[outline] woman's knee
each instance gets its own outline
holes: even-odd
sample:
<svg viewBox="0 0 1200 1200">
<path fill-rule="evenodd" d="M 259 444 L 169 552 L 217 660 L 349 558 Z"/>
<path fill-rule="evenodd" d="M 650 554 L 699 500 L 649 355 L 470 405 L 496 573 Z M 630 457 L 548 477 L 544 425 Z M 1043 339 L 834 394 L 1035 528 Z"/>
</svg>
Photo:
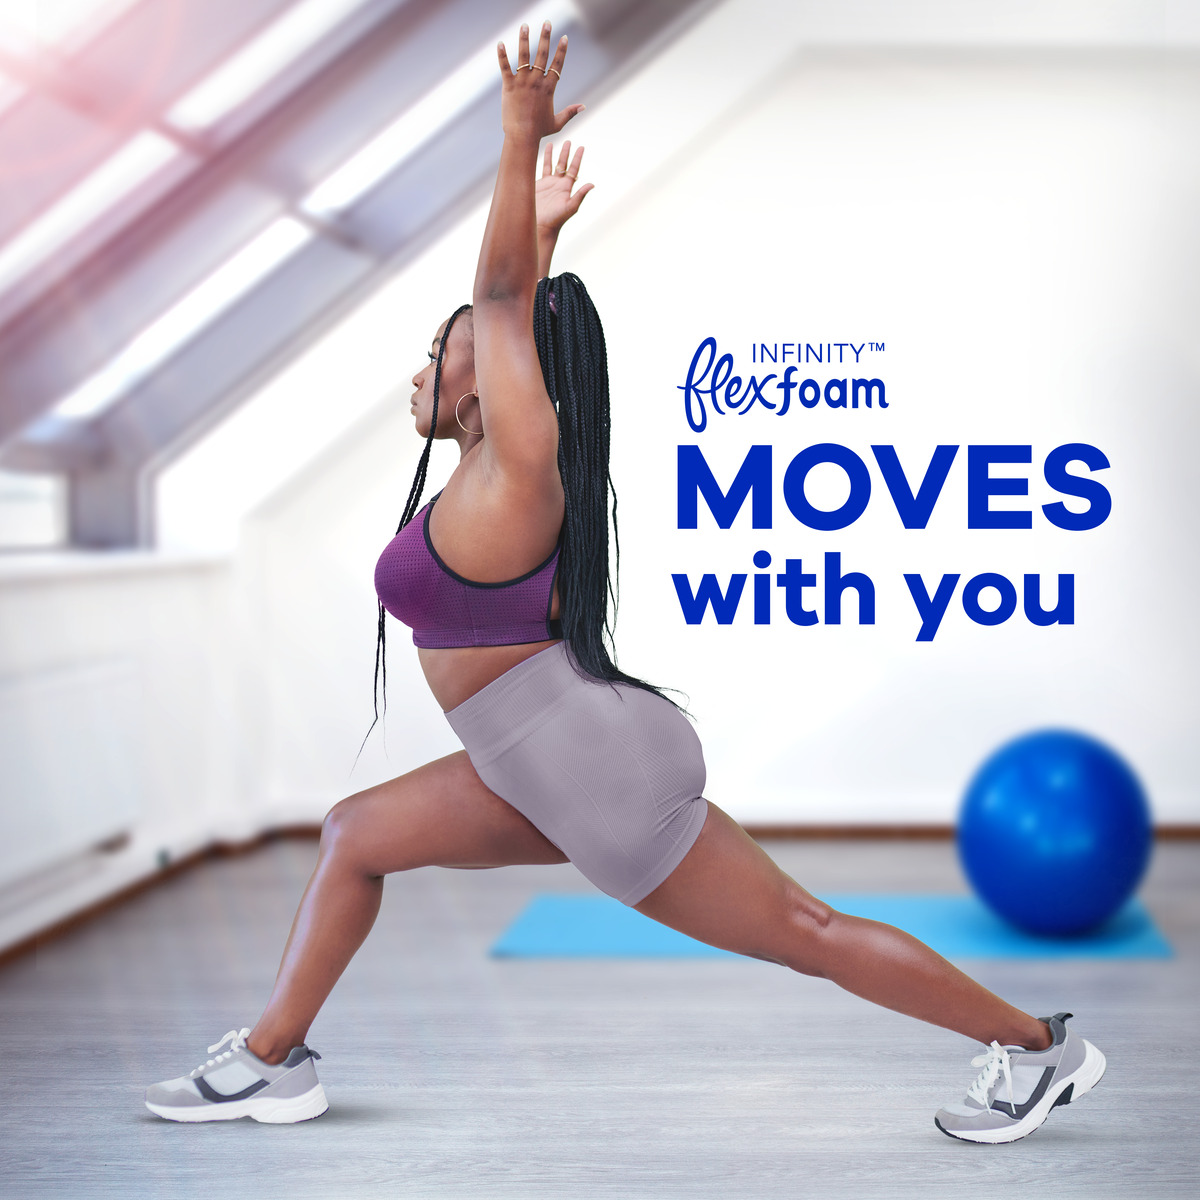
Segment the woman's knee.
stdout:
<svg viewBox="0 0 1200 1200">
<path fill-rule="evenodd" d="M 320 856 L 373 876 L 379 876 L 437 864 L 445 857 L 446 822 L 435 795 L 420 787 L 415 773 L 346 797 L 330 809 L 322 825 Z"/>
<path fill-rule="evenodd" d="M 827 967 L 835 936 L 838 913 L 827 904 L 813 896 L 798 885 L 790 882 L 785 890 L 783 919 L 784 931 L 784 952 L 779 960 L 786 966 L 800 973 L 817 977 L 827 977 Z"/>
<path fill-rule="evenodd" d="M 369 794 L 363 791 L 345 798 L 334 805 L 323 819 L 320 842 L 320 853 L 322 858 L 334 856 L 343 861 L 365 867 L 369 850 L 379 836 L 372 817 Z"/>
</svg>

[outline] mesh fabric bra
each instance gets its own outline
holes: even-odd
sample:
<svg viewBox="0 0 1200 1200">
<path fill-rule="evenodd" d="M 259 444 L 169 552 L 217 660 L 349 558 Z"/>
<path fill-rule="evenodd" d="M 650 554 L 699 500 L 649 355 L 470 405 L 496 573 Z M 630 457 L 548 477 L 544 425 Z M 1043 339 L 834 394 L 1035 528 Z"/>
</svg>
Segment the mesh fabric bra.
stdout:
<svg viewBox="0 0 1200 1200">
<path fill-rule="evenodd" d="M 413 629 L 413 642 L 421 648 L 444 648 L 532 643 L 562 637 L 560 621 L 549 618 L 559 557 L 559 547 L 539 566 L 516 579 L 494 583 L 469 581 L 448 568 L 434 549 L 429 532 L 429 517 L 440 492 L 392 539 L 377 562 L 374 579 L 377 594 L 386 611 Z"/>
</svg>

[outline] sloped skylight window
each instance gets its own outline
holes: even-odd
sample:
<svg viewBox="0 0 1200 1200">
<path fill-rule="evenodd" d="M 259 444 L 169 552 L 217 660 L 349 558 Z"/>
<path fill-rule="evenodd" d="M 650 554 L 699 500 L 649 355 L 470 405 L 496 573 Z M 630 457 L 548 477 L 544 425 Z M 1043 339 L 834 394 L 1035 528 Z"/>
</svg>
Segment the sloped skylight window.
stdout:
<svg viewBox="0 0 1200 1200">
<path fill-rule="evenodd" d="M 142 132 L 127 142 L 10 242 L 0 246 L 0 294 L 5 291 L 79 233 L 95 218 L 115 205 L 177 157 L 180 152 L 175 144 L 153 132 Z"/>
<path fill-rule="evenodd" d="M 53 408 L 52 417 L 73 420 L 88 419 L 108 408 L 250 290 L 277 269 L 314 236 L 309 228 L 290 217 L 280 218 L 144 330 L 117 355 Z"/>
<path fill-rule="evenodd" d="M 504 41 L 511 66 L 517 63 L 516 31 L 523 22 L 530 26 L 531 52 L 535 52 L 542 21 L 551 21 L 554 45 L 576 12 L 571 0 L 551 0 L 506 23 L 456 70 L 424 96 L 317 187 L 301 202 L 304 210 L 316 216 L 329 215 L 351 206 L 491 87 L 498 86 L 497 42 Z"/>
<path fill-rule="evenodd" d="M 0 45 L 13 52 L 28 56 L 50 48 L 67 51 L 76 49 L 133 4 L 136 0 L 0 0 Z"/>
<path fill-rule="evenodd" d="M 367 0 L 303 0 L 267 26 L 262 32 L 176 104 L 167 114 L 167 122 L 182 130 L 199 131 L 212 126 L 251 97 L 356 10 L 364 6 Z"/>
</svg>

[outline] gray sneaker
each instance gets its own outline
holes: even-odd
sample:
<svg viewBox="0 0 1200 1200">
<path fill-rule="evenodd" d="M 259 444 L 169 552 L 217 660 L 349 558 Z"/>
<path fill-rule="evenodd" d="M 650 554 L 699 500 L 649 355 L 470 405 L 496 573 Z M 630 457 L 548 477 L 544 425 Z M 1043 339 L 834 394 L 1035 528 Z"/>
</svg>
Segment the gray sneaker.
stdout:
<svg viewBox="0 0 1200 1200">
<path fill-rule="evenodd" d="M 303 1045 L 293 1048 L 284 1062 L 273 1066 L 257 1058 L 244 1044 L 251 1030 L 244 1027 L 240 1032 L 232 1030 L 208 1051 L 217 1055 L 185 1076 L 151 1086 L 146 1093 L 146 1107 L 158 1116 L 174 1121 L 195 1122 L 236 1119 L 248 1116 L 262 1123 L 292 1123 L 311 1119 L 324 1113 L 329 1106 L 313 1065 L 320 1056 Z"/>
<path fill-rule="evenodd" d="M 993 1040 L 987 1052 L 973 1059 L 971 1065 L 984 1067 L 962 1103 L 947 1105 L 935 1115 L 935 1124 L 942 1132 L 954 1138 L 984 1143 L 1006 1143 L 1025 1137 L 1040 1126 L 1055 1106 L 1068 1104 L 1091 1090 L 1105 1074 L 1106 1058 L 1096 1047 L 1066 1027 L 1065 1022 L 1074 1014 L 1062 1012 L 1045 1019 L 1055 1039 L 1048 1049 L 1034 1052 L 1019 1046 L 1001 1046 Z"/>
</svg>

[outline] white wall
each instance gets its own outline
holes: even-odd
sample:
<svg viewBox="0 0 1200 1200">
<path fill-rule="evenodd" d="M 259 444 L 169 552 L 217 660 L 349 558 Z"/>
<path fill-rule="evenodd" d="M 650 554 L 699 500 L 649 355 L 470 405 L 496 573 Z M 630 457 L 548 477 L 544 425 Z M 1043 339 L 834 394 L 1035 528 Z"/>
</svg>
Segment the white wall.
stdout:
<svg viewBox="0 0 1200 1200">
<path fill-rule="evenodd" d="M 630 667 L 687 688 L 707 743 L 711 794 L 746 820 L 949 820 L 968 773 L 999 740 L 1050 723 L 1091 730 L 1121 749 L 1145 778 L 1160 819 L 1197 819 L 1196 637 L 1189 613 L 1197 579 L 1186 517 L 1195 413 L 1197 155 L 1191 137 L 1200 97 L 1193 76 L 1134 58 L 803 52 L 751 102 L 660 167 L 656 181 L 580 247 L 580 264 L 606 316 L 618 408 L 615 463 L 627 519 L 622 646 Z M 923 469 L 936 443 L 1032 443 L 1036 462 L 1062 441 L 1091 442 L 1109 455 L 1113 517 L 1092 533 L 1063 533 L 1039 519 L 1032 532 L 966 531 L 964 449 L 927 531 L 903 531 L 878 476 L 867 516 L 845 531 L 818 534 L 796 524 L 781 505 L 777 478 L 794 452 L 818 440 L 845 443 L 870 461 L 871 442 L 895 443 L 904 461 Z M 696 438 L 684 424 L 676 390 L 698 341 L 711 333 L 748 373 L 751 341 L 884 340 L 872 372 L 888 380 L 888 412 L 809 412 L 717 418 Z M 755 627 L 744 610 L 730 628 L 684 628 L 668 572 L 747 571 L 759 547 L 781 559 L 841 550 L 844 567 L 867 571 L 879 587 L 876 627 Z M 900 576 L 918 570 L 935 579 L 942 572 L 1077 575 L 1077 625 L 1037 630 L 1020 619 L 988 629 L 951 614 L 933 644 L 915 644 L 916 617 Z M 694 441 L 731 476 L 750 442 L 773 442 L 777 461 L 775 530 L 754 532 L 745 512 L 730 531 L 674 529 L 673 446 Z M 603 182 L 605 149 L 597 134 L 589 170 Z M 1033 506 L 1052 498 L 1034 470 Z"/>
<path fill-rule="evenodd" d="M 261 827 L 249 798 L 263 795 L 260 766 L 246 750 L 259 742 L 252 727 L 263 664 L 243 675 L 253 645 L 239 622 L 228 562 L 213 559 L 125 554 L 105 556 L 48 555 L 0 559 L 0 692 L 7 702 L 5 735 L 32 737 L 36 746 L 9 744 L 0 796 L 0 826 L 7 841 L 29 833 L 28 845 L 6 845 L 0 891 L 0 949 L 157 869 L 165 852 L 168 862 L 219 839 L 244 839 Z M 87 853 L 94 840 L 122 832 L 133 837 L 114 853 Z M 49 857 L 56 833 L 64 854 L 56 865 Z M 25 697 L 25 720 L 9 721 Z M 45 771 L 31 769 L 40 754 Z"/>
</svg>

